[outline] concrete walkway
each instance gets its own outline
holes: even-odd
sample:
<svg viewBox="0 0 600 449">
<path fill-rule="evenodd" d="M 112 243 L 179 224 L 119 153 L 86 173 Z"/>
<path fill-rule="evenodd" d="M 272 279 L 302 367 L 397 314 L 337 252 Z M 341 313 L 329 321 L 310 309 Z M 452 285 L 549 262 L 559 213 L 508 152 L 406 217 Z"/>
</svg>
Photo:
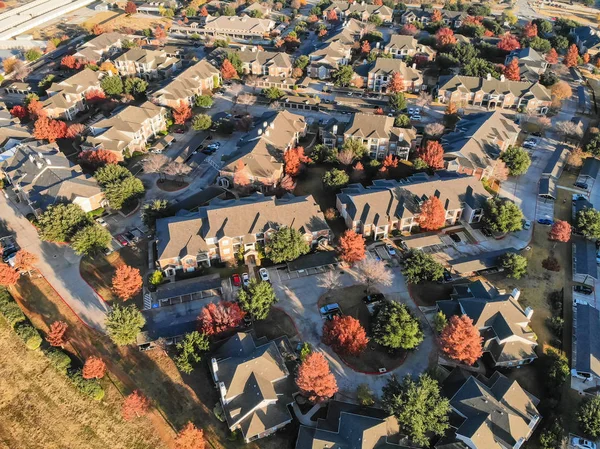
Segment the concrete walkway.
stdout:
<svg viewBox="0 0 600 449">
<path fill-rule="evenodd" d="M 293 410 L 296 417 L 302 425 L 309 427 L 316 427 L 317 422 L 311 420 L 312 416 L 319 410 L 327 404 L 325 403 L 318 403 L 313 406 L 306 414 L 302 414 L 302 413 L 295 400 L 292 405 Z"/>
<path fill-rule="evenodd" d="M 66 245 L 62 245 L 41 241 L 36 230 L 20 211 L 17 206 L 0 194 L 0 224 L 6 232 L 14 235 L 20 247 L 38 256 L 39 260 L 36 266 L 39 271 L 83 322 L 88 326 L 104 332 L 105 328 L 104 321 L 110 308 L 80 276 L 79 267 L 81 256 L 76 255 L 71 248 Z"/>
</svg>

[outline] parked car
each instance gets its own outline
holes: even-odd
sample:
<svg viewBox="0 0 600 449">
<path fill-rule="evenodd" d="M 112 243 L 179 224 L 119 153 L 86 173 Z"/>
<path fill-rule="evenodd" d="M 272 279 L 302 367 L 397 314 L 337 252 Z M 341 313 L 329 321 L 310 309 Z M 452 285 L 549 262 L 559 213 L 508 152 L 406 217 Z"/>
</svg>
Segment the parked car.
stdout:
<svg viewBox="0 0 600 449">
<path fill-rule="evenodd" d="M 454 279 L 453 278 L 451 274 L 448 270 L 444 270 L 443 275 L 443 281 L 446 282 L 450 282 Z"/>
<path fill-rule="evenodd" d="M 138 239 L 132 232 L 128 231 L 122 234 L 129 242 L 129 244 L 135 243 L 139 241 L 139 237 Z"/>
<path fill-rule="evenodd" d="M 341 308 L 340 310 L 339 304 L 335 303 L 331 304 L 328 304 L 320 308 L 319 311 L 323 318 L 326 318 L 328 315 L 336 313 L 341 313 Z"/>
<path fill-rule="evenodd" d="M 180 134 L 186 133 L 185 132 L 185 131 L 186 130 L 179 128 L 175 130 L 175 133 Z"/>
<path fill-rule="evenodd" d="M 240 274 L 233 274 L 232 277 L 232 282 L 235 287 L 239 287 L 242 285 L 241 278 L 239 275 Z"/>
<path fill-rule="evenodd" d="M 448 234 L 451 239 L 456 243 L 461 243 L 462 240 L 458 234 Z"/>
<path fill-rule="evenodd" d="M 98 223 L 98 224 L 104 227 L 106 227 L 108 226 L 107 222 L 103 219 L 99 217 L 94 220 Z"/>
<path fill-rule="evenodd" d="M 16 248 L 12 248 L 11 250 L 4 251 L 2 254 L 2 258 L 3 262 L 7 263 L 8 260 L 15 256 L 17 252 L 18 252 Z"/>
<path fill-rule="evenodd" d="M 529 138 L 522 144 L 523 148 L 529 149 L 535 149 L 539 141 L 539 139 L 535 138 Z"/>
<path fill-rule="evenodd" d="M 487 228 L 482 228 L 481 231 L 484 236 L 488 237 L 492 237 L 493 235 L 493 233 Z"/>
<path fill-rule="evenodd" d="M 363 298 L 363 302 L 366 304 L 370 304 L 381 301 L 385 299 L 384 295 L 380 293 L 374 293 Z"/>
<path fill-rule="evenodd" d="M 580 437 L 574 436 L 575 437 L 571 437 L 571 446 L 575 449 L 596 449 L 597 447 L 595 443 L 588 440 L 586 440 Z"/>
<path fill-rule="evenodd" d="M 127 246 L 129 245 L 129 241 L 121 234 L 119 234 L 115 236 L 115 238 L 118 242 L 119 244 L 123 246 Z"/>
<path fill-rule="evenodd" d="M 415 114 L 410 117 L 410 119 L 413 121 L 421 121 L 422 118 L 420 114 Z"/>
<path fill-rule="evenodd" d="M 390 244 L 386 244 L 385 246 L 388 253 L 389 254 L 392 256 L 396 255 L 396 251 L 394 247 Z"/>
<path fill-rule="evenodd" d="M 248 287 L 250 283 L 250 281 L 248 273 L 243 273 L 242 276 L 242 280 L 244 287 Z"/>
<path fill-rule="evenodd" d="M 542 218 L 540 219 L 538 219 L 538 223 L 542 225 L 546 225 L 550 226 L 554 223 L 552 219 Z"/>
<path fill-rule="evenodd" d="M 102 249 L 102 253 L 106 256 L 107 256 L 113 253 L 114 252 L 112 248 L 106 247 Z"/>
<path fill-rule="evenodd" d="M 270 279 L 269 274 L 266 268 L 261 268 L 259 271 L 259 273 L 261 280 L 266 282 L 270 282 Z"/>
<path fill-rule="evenodd" d="M 573 288 L 575 292 L 587 295 L 591 295 L 594 291 L 594 288 L 590 286 L 584 285 L 577 285 Z"/>
<path fill-rule="evenodd" d="M 581 189 L 588 190 L 589 187 L 587 183 L 579 181 L 574 183 L 574 186 Z"/>
<path fill-rule="evenodd" d="M 202 153 L 207 155 L 211 155 L 217 151 L 217 148 L 214 147 L 210 145 L 206 148 L 205 148 L 201 151 Z"/>
<path fill-rule="evenodd" d="M 415 109 L 413 108 L 408 108 L 408 114 L 411 116 L 415 113 Z"/>
<path fill-rule="evenodd" d="M 531 221 L 527 220 L 523 220 L 523 229 L 525 230 L 529 230 L 531 227 Z"/>
</svg>

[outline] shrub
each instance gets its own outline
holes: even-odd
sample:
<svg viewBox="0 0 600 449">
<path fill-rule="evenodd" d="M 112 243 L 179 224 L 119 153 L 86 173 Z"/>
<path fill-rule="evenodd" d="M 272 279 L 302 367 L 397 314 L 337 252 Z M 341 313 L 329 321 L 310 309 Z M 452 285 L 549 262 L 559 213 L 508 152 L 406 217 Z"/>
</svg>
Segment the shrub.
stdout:
<svg viewBox="0 0 600 449">
<path fill-rule="evenodd" d="M 83 378 L 81 370 L 77 370 L 69 376 L 73 384 L 79 391 L 93 399 L 97 401 L 101 401 L 104 397 L 105 393 L 104 390 L 97 380 L 93 379 L 85 379 Z"/>
<path fill-rule="evenodd" d="M 57 348 L 49 348 L 45 353 L 51 365 L 58 371 L 66 375 L 68 369 L 69 369 L 72 361 L 69 355 Z"/>
<path fill-rule="evenodd" d="M 36 350 L 40 347 L 42 342 L 42 338 L 37 330 L 32 326 L 28 324 L 21 325 L 16 330 L 17 335 L 22 339 L 28 349 L 32 350 Z"/>
<path fill-rule="evenodd" d="M 9 324 L 14 329 L 17 324 L 26 321 L 26 317 L 16 302 L 7 302 L 4 306 L 0 307 L 0 311 Z"/>
<path fill-rule="evenodd" d="M 559 263 L 557 259 L 553 256 L 549 256 L 549 257 L 543 260 L 542 263 L 542 267 L 546 269 L 547 270 L 555 272 L 559 272 L 561 268 Z"/>
</svg>

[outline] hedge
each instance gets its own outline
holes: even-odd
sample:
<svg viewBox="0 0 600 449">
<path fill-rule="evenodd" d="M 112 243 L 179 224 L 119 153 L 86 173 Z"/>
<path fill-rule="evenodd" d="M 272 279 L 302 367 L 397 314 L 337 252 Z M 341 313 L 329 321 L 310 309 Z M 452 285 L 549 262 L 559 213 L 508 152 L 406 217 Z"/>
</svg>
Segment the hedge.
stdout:
<svg viewBox="0 0 600 449">
<path fill-rule="evenodd" d="M 16 328 L 16 333 L 24 342 L 27 348 L 31 350 L 36 350 L 41 346 L 42 342 L 42 338 L 37 330 L 32 326 L 28 324 L 24 324 Z"/>
<path fill-rule="evenodd" d="M 94 379 L 85 379 L 83 378 L 81 370 L 77 370 L 70 375 L 70 378 L 76 388 L 81 392 L 85 394 L 93 399 L 97 401 L 101 401 L 104 397 L 105 393 L 101 385 Z"/>
<path fill-rule="evenodd" d="M 3 305 L 0 305 L 0 312 L 4 317 L 13 329 L 14 329 L 17 324 L 26 321 L 26 317 L 16 302 L 9 302 Z"/>
<path fill-rule="evenodd" d="M 44 353 L 53 367 L 58 371 L 64 374 L 67 374 L 67 370 L 70 368 L 72 361 L 69 355 L 57 348 L 50 348 Z"/>
</svg>

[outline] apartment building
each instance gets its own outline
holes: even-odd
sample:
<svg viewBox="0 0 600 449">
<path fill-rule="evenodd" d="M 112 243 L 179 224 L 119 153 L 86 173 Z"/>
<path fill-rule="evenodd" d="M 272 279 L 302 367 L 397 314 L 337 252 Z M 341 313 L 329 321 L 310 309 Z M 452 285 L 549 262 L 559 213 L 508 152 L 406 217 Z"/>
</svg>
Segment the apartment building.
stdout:
<svg viewBox="0 0 600 449">
<path fill-rule="evenodd" d="M 417 133 L 415 128 L 400 128 L 394 126 L 394 118 L 382 115 L 376 115 L 360 113 L 356 113 L 343 131 L 343 135 L 344 141 L 351 139 L 360 140 L 367 148 L 370 157 L 374 159 L 382 159 L 389 154 L 394 155 L 401 159 L 407 160 L 410 150 L 416 146 L 417 138 Z"/>
<path fill-rule="evenodd" d="M 75 59 L 88 61 L 99 62 L 109 58 L 119 52 L 126 37 L 120 33 L 116 32 L 111 32 L 109 33 L 103 33 L 84 43 L 79 47 L 74 55 Z"/>
<path fill-rule="evenodd" d="M 520 76 L 523 81 L 535 82 L 539 80 L 539 76 L 545 72 L 548 69 L 549 65 L 544 56 L 539 53 L 535 50 L 527 46 L 526 48 L 518 49 L 511 52 L 505 57 L 505 65 L 509 65 L 515 57 L 518 61 Z"/>
<path fill-rule="evenodd" d="M 466 315 L 473 320 L 473 325 L 477 327 L 483 339 L 483 350 L 490 355 L 496 368 L 502 367 L 507 368 L 532 363 L 537 357 L 535 350 L 537 346 L 537 337 L 530 327 L 530 323 L 534 310 L 530 307 L 524 308 L 519 304 L 520 292 L 517 288 L 510 293 L 498 289 L 487 281 L 479 280 L 468 284 L 454 286 L 450 299 L 437 302 L 437 310 L 442 312 L 447 317 Z"/>
<path fill-rule="evenodd" d="M 133 48 L 113 60 L 114 64 L 121 76 L 136 76 L 148 80 L 171 77 L 170 76 L 180 68 L 181 64 L 180 60 L 175 57 L 167 55 L 164 51 L 139 48 Z"/>
<path fill-rule="evenodd" d="M 459 106 L 473 105 L 492 109 L 501 108 L 522 110 L 528 112 L 546 113 L 551 104 L 551 95 L 548 89 L 537 82 L 515 81 L 506 80 L 502 75 L 500 80 L 493 78 L 489 75 L 485 78 L 456 75 L 454 76 L 440 77 L 438 91 L 438 100 L 444 103 L 453 103 Z"/>
<path fill-rule="evenodd" d="M 406 59 L 407 57 L 419 59 L 425 61 L 434 60 L 436 52 L 431 47 L 418 43 L 414 36 L 394 34 L 390 37 L 390 42 L 384 46 L 384 51 L 387 53 L 391 53 L 395 58 Z"/>
<path fill-rule="evenodd" d="M 220 86 L 222 81 L 220 71 L 206 60 L 201 60 L 179 74 L 169 83 L 152 94 L 153 102 L 160 105 L 175 108 L 183 103 L 192 104 L 197 96 L 201 96 L 204 91 L 210 91 Z"/>
<path fill-rule="evenodd" d="M 83 111 L 87 108 L 85 97 L 87 92 L 100 89 L 100 84 L 102 73 L 86 68 L 67 79 L 53 84 L 46 90 L 48 98 L 42 102 L 45 111 L 48 117 L 56 119 L 60 119 L 73 120 L 77 114 Z"/>
<path fill-rule="evenodd" d="M 331 237 L 331 232 L 319 207 L 312 196 L 295 197 L 289 194 L 279 199 L 275 197 L 266 197 L 259 193 L 236 200 L 213 200 L 209 206 L 201 207 L 196 214 L 181 217 L 177 216 L 157 220 L 156 226 L 157 252 L 157 266 L 170 277 L 178 271 L 193 271 L 202 266 L 210 266 L 213 260 L 235 264 L 238 257 L 243 257 L 245 263 L 260 264 L 259 249 L 264 249 L 270 238 L 280 227 L 291 227 L 301 232 L 308 244 L 313 248 L 320 242 L 328 242 Z"/>
<path fill-rule="evenodd" d="M 249 133 L 241 139 L 241 144 L 230 160 L 220 171 L 219 183 L 229 186 L 235 183 L 235 174 L 241 170 L 252 186 L 261 190 L 268 191 L 277 185 L 283 174 L 283 154 L 298 144 L 300 138 L 306 134 L 307 124 L 303 116 L 285 111 L 280 112 L 266 112 L 261 118 L 258 125 Z"/>
<path fill-rule="evenodd" d="M 413 92 L 420 92 L 423 82 L 422 74 L 416 68 L 416 63 L 409 67 L 405 62 L 400 59 L 396 59 L 378 58 L 368 72 L 367 84 L 367 88 L 373 91 L 378 92 L 386 93 L 388 84 L 391 80 L 394 73 L 399 73 L 403 81 L 403 91 Z"/>
<path fill-rule="evenodd" d="M 323 12 L 323 20 L 326 20 L 329 11 L 334 10 L 336 13 L 339 20 L 342 20 L 348 18 L 353 18 L 363 21 L 367 21 L 371 16 L 376 15 L 380 17 L 383 22 L 392 22 L 393 10 L 387 6 L 383 5 L 368 4 L 364 1 L 359 2 L 337 1 L 333 1 Z"/>
<path fill-rule="evenodd" d="M 236 52 L 239 56 L 242 63 L 242 69 L 244 74 L 250 74 L 259 76 L 284 77 L 291 77 L 293 66 L 291 58 L 287 53 L 279 52 L 259 51 L 257 47 L 249 47 Z"/>
<path fill-rule="evenodd" d="M 313 78 L 317 78 L 322 80 L 330 78 L 332 73 L 340 67 L 348 64 L 351 60 L 353 45 L 361 39 L 365 32 L 364 26 L 360 22 L 355 19 L 348 19 L 339 30 L 325 40 L 323 44 L 309 55 L 310 63 L 307 69 L 308 75 Z"/>
<path fill-rule="evenodd" d="M 429 9 L 421 10 L 423 9 L 409 8 L 401 15 L 401 23 L 406 24 L 415 22 L 419 22 L 424 25 L 432 23 L 432 16 L 434 12 L 434 9 Z M 460 28 L 465 20 L 469 15 L 466 11 L 453 11 L 441 9 L 440 11 L 443 24 L 448 27 L 455 29 Z"/>
<path fill-rule="evenodd" d="M 88 136 L 82 146 L 93 149 L 102 148 L 113 152 L 121 160 L 129 156 L 135 151 L 145 151 L 148 141 L 166 128 L 166 109 L 147 101 L 139 106 L 127 106 L 119 112 L 107 119 L 100 120 L 89 127 L 92 134 Z"/>
<path fill-rule="evenodd" d="M 224 16 L 214 17 L 210 15 L 201 21 L 191 21 L 187 24 L 180 25 L 175 23 L 170 29 L 170 33 L 182 35 L 191 35 L 196 34 L 203 38 L 230 39 L 239 42 L 259 41 L 260 42 L 270 40 L 270 35 L 274 30 L 276 25 L 274 21 L 267 19 L 260 19 L 247 16 Z"/>
<path fill-rule="evenodd" d="M 454 131 L 443 135 L 441 142 L 444 149 L 444 157 L 446 169 L 452 171 L 469 174 L 479 179 L 493 177 L 500 154 L 511 146 L 515 144 L 520 131 L 519 126 L 514 122 L 514 118 L 504 113 L 500 110 L 478 113 L 467 115 L 457 123 Z"/>
<path fill-rule="evenodd" d="M 439 171 L 430 177 L 422 172 L 400 181 L 390 180 L 376 180 L 370 187 L 365 187 L 361 184 L 351 184 L 337 195 L 336 206 L 347 227 L 375 240 L 386 238 L 394 231 L 410 233 L 419 227 L 420 208 L 424 201 L 433 196 L 439 197 L 446 211 L 446 225 L 450 226 L 462 221 L 469 223 L 479 222 L 483 216 L 483 206 L 491 196 L 483 187 L 480 182 L 474 182 L 474 178 L 461 174 L 443 171 Z"/>
</svg>

